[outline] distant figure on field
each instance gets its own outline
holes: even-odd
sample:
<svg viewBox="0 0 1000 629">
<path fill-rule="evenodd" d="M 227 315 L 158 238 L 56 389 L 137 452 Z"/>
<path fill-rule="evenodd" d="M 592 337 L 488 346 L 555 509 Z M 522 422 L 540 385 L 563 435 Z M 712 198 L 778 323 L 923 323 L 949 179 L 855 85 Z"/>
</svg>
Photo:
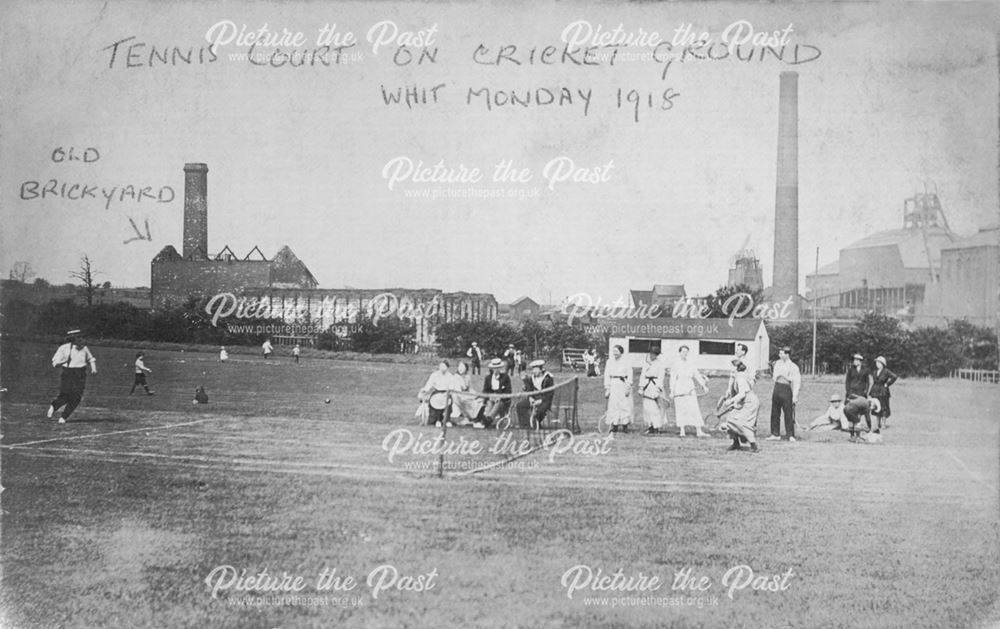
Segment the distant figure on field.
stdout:
<svg viewBox="0 0 1000 629">
<path fill-rule="evenodd" d="M 268 359 L 273 352 L 273 347 L 271 343 L 270 339 L 266 339 L 262 345 L 263 358 Z"/>
<path fill-rule="evenodd" d="M 466 356 L 470 358 L 472 375 L 477 375 L 481 373 L 481 362 L 483 358 L 483 353 L 477 342 L 473 341 L 467 351 Z"/>
<path fill-rule="evenodd" d="M 85 389 L 88 365 L 92 374 L 97 374 L 96 360 L 84 343 L 79 329 L 67 332 L 66 343 L 59 347 L 52 358 L 51 362 L 53 367 L 61 369 L 59 394 L 52 401 L 47 412 L 47 417 L 51 418 L 56 411 L 65 406 L 58 421 L 61 425 L 66 421 L 81 402 Z"/>
<path fill-rule="evenodd" d="M 298 342 L 296 342 L 292 350 L 292 354 L 294 358 L 294 363 L 298 364 L 300 360 L 300 356 L 301 350 L 300 346 Z"/>
<path fill-rule="evenodd" d="M 144 353 L 140 351 L 136 355 L 134 366 L 134 380 L 129 395 L 131 396 L 134 392 L 137 386 L 141 385 L 145 391 L 147 395 L 151 395 L 155 394 L 148 388 L 146 377 L 146 373 L 152 373 L 151 369 L 145 366 L 143 361 Z"/>
<path fill-rule="evenodd" d="M 225 346 L 220 347 L 219 360 L 221 362 L 225 362 L 228 360 L 229 356 Z"/>
<path fill-rule="evenodd" d="M 193 402 L 195 404 L 207 404 L 209 400 L 208 396 L 203 385 L 196 386 Z"/>
<path fill-rule="evenodd" d="M 503 354 L 503 357 L 507 366 L 507 373 L 513 377 L 516 365 L 515 360 L 516 351 L 514 344 L 510 344 Z"/>
</svg>

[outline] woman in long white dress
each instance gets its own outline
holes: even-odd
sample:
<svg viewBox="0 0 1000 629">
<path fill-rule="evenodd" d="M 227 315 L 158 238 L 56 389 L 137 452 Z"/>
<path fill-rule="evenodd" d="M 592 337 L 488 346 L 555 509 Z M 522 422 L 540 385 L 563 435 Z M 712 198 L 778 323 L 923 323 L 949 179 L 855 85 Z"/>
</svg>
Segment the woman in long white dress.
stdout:
<svg viewBox="0 0 1000 629">
<path fill-rule="evenodd" d="M 676 421 L 679 431 L 679 436 L 686 437 L 686 427 L 691 426 L 695 428 L 697 437 L 708 437 L 707 433 L 703 432 L 704 421 L 702 417 L 696 392 L 696 385 L 700 385 L 705 393 L 708 392 L 707 381 L 693 365 L 688 358 L 689 349 L 686 345 L 680 347 L 678 359 L 671 370 L 670 376 L 671 396 L 674 402 Z"/>
<path fill-rule="evenodd" d="M 483 401 L 472 388 L 468 365 L 464 361 L 460 361 L 456 367 L 455 380 L 455 391 L 452 395 L 452 403 L 451 418 L 459 425 L 470 425 L 478 416 L 479 412 L 483 405 Z"/>
<path fill-rule="evenodd" d="M 738 358 L 731 361 L 736 369 L 733 379 L 732 388 L 733 392 L 727 403 L 732 409 L 723 427 L 734 441 L 728 450 L 740 450 L 741 438 L 749 443 L 751 451 L 758 452 L 755 436 L 760 402 L 753 390 L 747 366 Z"/>
<path fill-rule="evenodd" d="M 604 374 L 605 396 L 607 400 L 607 421 L 611 426 L 611 432 L 620 432 L 627 433 L 632 418 L 633 406 L 631 397 L 632 383 L 632 368 L 623 357 L 625 351 L 621 346 L 616 345 L 606 365 Z"/>
</svg>

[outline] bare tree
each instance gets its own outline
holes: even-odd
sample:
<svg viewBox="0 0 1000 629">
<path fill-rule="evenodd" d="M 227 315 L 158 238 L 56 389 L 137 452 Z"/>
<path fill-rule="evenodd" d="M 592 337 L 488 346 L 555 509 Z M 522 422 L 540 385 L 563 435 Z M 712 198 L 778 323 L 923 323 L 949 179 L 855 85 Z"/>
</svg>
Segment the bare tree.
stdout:
<svg viewBox="0 0 1000 629">
<path fill-rule="evenodd" d="M 79 269 L 70 273 L 71 277 L 79 280 L 84 291 L 88 307 L 92 306 L 95 292 L 97 288 L 95 284 L 95 277 L 98 273 L 93 269 L 93 265 L 88 255 L 84 254 L 80 259 L 80 265 Z"/>
<path fill-rule="evenodd" d="M 9 279 L 23 283 L 29 282 L 35 275 L 35 273 L 30 263 L 26 261 L 17 261 L 14 264 L 9 273 Z"/>
</svg>

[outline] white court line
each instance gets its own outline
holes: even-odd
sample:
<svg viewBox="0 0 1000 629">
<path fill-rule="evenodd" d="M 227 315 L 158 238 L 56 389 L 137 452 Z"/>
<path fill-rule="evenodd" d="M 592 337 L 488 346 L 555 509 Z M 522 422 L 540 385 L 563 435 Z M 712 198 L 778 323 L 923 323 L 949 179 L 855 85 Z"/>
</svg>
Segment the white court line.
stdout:
<svg viewBox="0 0 1000 629">
<path fill-rule="evenodd" d="M 97 437 L 138 432 L 147 432 L 157 430 L 162 430 L 198 424 L 212 421 L 231 420 L 236 419 L 232 417 L 216 417 L 166 425 L 96 433 L 84 435 L 75 435 L 11 444 L 6 444 L 0 445 L 0 448 L 6 448 L 11 449 L 24 447 L 44 443 Z"/>
<path fill-rule="evenodd" d="M 997 487 L 991 484 L 971 469 L 950 450 L 945 449 L 945 453 L 963 469 L 973 480 L 994 492 L 997 492 Z"/>
<path fill-rule="evenodd" d="M 19 453 L 52 458 L 67 453 L 106 455 L 78 457 L 78 460 L 118 463 L 127 463 L 122 459 L 141 457 L 165 464 L 175 463 L 176 467 L 212 470 L 228 469 L 237 472 L 272 472 L 286 474 L 372 480 L 407 478 L 428 480 L 436 476 L 436 469 L 418 470 L 403 467 L 362 465 L 350 463 L 330 463 L 283 461 L 269 461 L 261 459 L 234 459 L 230 457 L 208 457 L 196 455 L 177 455 L 143 452 L 128 452 L 86 449 L 33 447 L 20 449 Z M 735 483 L 661 480 L 655 479 L 618 479 L 609 483 L 606 477 L 567 475 L 548 475 L 525 473 L 517 475 L 486 473 L 473 480 L 480 482 L 497 482 L 509 485 L 529 485 L 541 489 L 560 486 L 574 488 L 608 489 L 662 493 L 709 493 L 713 490 L 731 493 L 753 493 L 762 489 L 785 491 L 807 499 L 828 500 L 828 496 L 805 492 L 797 484 L 763 485 L 752 483 Z M 893 488 L 882 489 L 864 489 L 852 490 L 852 499 L 860 498 L 883 503 L 887 496 L 938 503 L 942 500 L 978 499 L 978 497 L 952 493 L 930 494 L 923 492 L 903 492 Z M 468 482 L 468 477 L 462 478 L 454 470 L 446 470 L 446 479 L 455 482 Z"/>
</svg>

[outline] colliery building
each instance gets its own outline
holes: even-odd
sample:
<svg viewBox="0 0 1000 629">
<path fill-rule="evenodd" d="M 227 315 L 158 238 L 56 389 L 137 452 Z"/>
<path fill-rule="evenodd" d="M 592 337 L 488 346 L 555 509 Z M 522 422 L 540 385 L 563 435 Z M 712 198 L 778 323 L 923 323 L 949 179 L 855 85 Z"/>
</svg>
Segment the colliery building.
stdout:
<svg viewBox="0 0 1000 629">
<path fill-rule="evenodd" d="M 921 193 L 904 201 L 902 228 L 869 235 L 840 250 L 838 259 L 805 277 L 810 299 L 822 318 L 854 318 L 865 312 L 875 312 L 895 316 L 908 323 L 919 325 L 939 325 L 955 319 L 966 319 L 978 325 L 992 325 L 997 311 L 997 228 L 988 228 L 965 240 L 950 230 L 937 194 Z"/>
<path fill-rule="evenodd" d="M 364 316 L 396 314 L 415 323 L 417 327 L 416 342 L 422 345 L 434 343 L 434 331 L 441 323 L 459 320 L 497 320 L 498 304 L 493 295 L 480 293 L 447 293 L 437 289 L 323 289 L 309 269 L 286 244 L 270 259 L 257 246 L 244 256 L 237 256 L 227 245 L 215 255 L 208 254 L 207 169 L 206 164 L 185 164 L 185 196 L 182 253 L 169 244 L 151 261 L 150 300 L 153 308 L 177 307 L 194 298 L 200 305 L 220 294 L 228 293 L 240 298 L 267 303 L 272 314 L 291 326 L 311 330 L 315 333 L 291 335 L 307 340 L 320 331 L 334 331 L 344 336 Z"/>
</svg>

